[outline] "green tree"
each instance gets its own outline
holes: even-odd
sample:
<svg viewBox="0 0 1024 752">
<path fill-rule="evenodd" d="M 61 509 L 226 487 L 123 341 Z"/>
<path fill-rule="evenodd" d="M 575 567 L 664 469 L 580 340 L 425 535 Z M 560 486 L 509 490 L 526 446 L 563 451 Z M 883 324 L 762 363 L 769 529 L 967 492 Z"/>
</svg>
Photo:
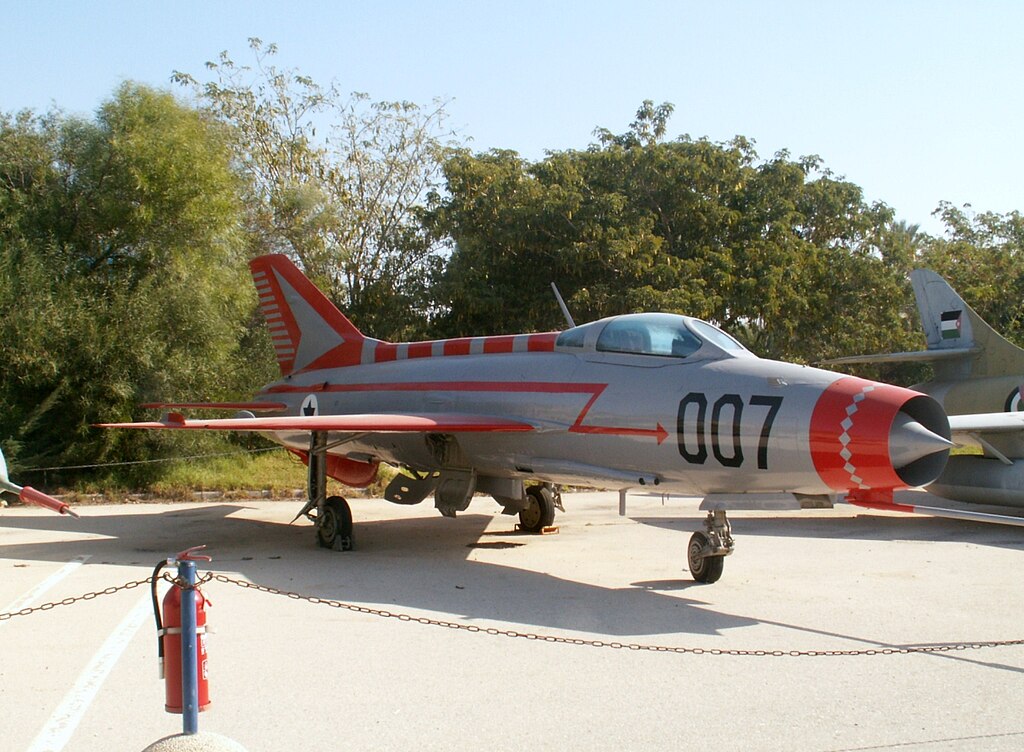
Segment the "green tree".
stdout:
<svg viewBox="0 0 1024 752">
<path fill-rule="evenodd" d="M 937 210 L 946 226 L 945 238 L 928 238 L 918 255 L 918 265 L 932 269 L 947 279 L 958 292 L 993 328 L 1024 347 L 1024 313 L 1021 303 L 1024 298 L 1024 217 L 1017 211 L 1001 214 L 992 212 L 974 213 L 969 206 L 958 208 L 944 201 Z"/>
<path fill-rule="evenodd" d="M 548 284 L 555 280 L 562 289 L 578 317 L 592 317 L 626 306 L 629 292 L 657 274 L 652 267 L 656 242 L 648 220 L 636 222 L 621 196 L 591 193 L 573 155 L 553 155 L 538 166 L 528 166 L 516 153 L 506 151 L 474 156 L 465 153 L 447 162 L 448 196 L 443 199 L 435 193 L 433 208 L 425 217 L 432 231 L 450 236 L 454 250 L 434 290 L 442 314 L 434 319 L 438 335 L 508 332 L 559 327 L 562 319 Z M 620 284 L 627 277 L 631 284 Z"/>
<path fill-rule="evenodd" d="M 206 66 L 214 79 L 203 83 L 187 73 L 175 73 L 174 80 L 191 89 L 214 116 L 232 126 L 238 158 L 246 179 L 246 197 L 253 254 L 271 251 L 287 253 L 300 262 L 309 276 L 360 326 L 379 337 L 402 338 L 423 327 L 426 281 L 441 262 L 436 245 L 418 220 L 418 207 L 439 181 L 442 161 L 455 143 L 453 132 L 447 129 L 445 103 L 436 100 L 426 109 L 409 102 L 371 101 L 365 93 L 343 96 L 335 85 L 325 87 L 294 70 L 281 70 L 271 63 L 278 47 L 253 38 L 250 42 L 254 66 L 238 65 L 225 53 Z"/>
<path fill-rule="evenodd" d="M 461 153 L 445 165 L 446 193 L 435 193 L 425 219 L 432 233 L 450 239 L 451 259 L 435 284 L 435 326 L 441 335 L 554 328 L 561 323 L 547 283 L 556 281 L 579 320 L 640 310 L 673 311 L 703 317 L 739 335 L 761 354 L 807 362 L 831 355 L 889 346 L 911 335 L 899 303 L 906 289 L 907 257 L 886 251 L 886 231 L 893 212 L 883 204 L 867 205 L 859 187 L 830 173 L 815 156 L 793 161 L 785 151 L 760 161 L 751 141 L 739 136 L 724 144 L 684 136 L 672 141 L 663 140 L 672 105 L 643 102 L 629 131 L 619 135 L 598 128 L 598 142 L 584 151 L 554 152 L 532 164 L 513 152 Z"/>
<path fill-rule="evenodd" d="M 244 264 L 237 181 L 231 168 L 232 154 L 225 130 L 197 111 L 178 102 L 171 94 L 127 82 L 99 110 L 94 122 L 55 114 L 0 117 L 0 340 L 6 366 L 0 379 L 0 433 L 23 466 L 72 464 L 145 457 L 151 447 L 188 444 L 191 440 L 93 429 L 94 421 L 130 419 L 142 401 L 234 397 L 251 387 L 253 373 L 239 353 L 239 341 L 255 303 Z"/>
</svg>

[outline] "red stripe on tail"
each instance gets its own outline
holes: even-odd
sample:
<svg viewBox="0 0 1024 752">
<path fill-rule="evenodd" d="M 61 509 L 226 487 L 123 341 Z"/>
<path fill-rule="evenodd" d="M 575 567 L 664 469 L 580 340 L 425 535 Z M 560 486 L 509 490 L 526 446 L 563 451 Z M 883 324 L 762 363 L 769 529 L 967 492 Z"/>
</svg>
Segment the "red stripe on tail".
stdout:
<svg viewBox="0 0 1024 752">
<path fill-rule="evenodd" d="M 289 258 L 283 255 L 272 254 L 256 258 L 250 264 L 253 280 L 260 298 L 260 307 L 267 321 L 282 376 L 309 369 L 351 366 L 361 363 L 363 343 L 366 338 L 337 308 L 327 297 L 308 280 Z"/>
</svg>

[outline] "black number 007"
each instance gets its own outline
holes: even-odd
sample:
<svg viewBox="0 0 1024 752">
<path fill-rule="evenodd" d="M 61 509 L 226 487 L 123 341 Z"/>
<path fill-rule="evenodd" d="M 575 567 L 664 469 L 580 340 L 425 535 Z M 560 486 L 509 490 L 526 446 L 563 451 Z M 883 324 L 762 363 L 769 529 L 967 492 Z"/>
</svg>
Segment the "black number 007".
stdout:
<svg viewBox="0 0 1024 752">
<path fill-rule="evenodd" d="M 719 464 L 726 467 L 740 467 L 745 461 L 741 441 L 741 424 L 745 401 L 737 394 L 724 394 L 712 404 L 710 414 L 710 428 L 708 432 L 708 398 L 704 393 L 690 392 L 679 403 L 677 426 L 678 448 L 681 456 L 689 463 L 703 465 L 708 459 L 707 437 L 710 433 L 711 452 Z M 768 469 L 768 444 L 774 422 L 783 400 L 782 396 L 752 395 L 747 404 L 752 407 L 767 407 L 758 442 L 757 457 L 757 469 Z M 688 437 L 688 429 L 691 425 L 692 431 Z"/>
</svg>

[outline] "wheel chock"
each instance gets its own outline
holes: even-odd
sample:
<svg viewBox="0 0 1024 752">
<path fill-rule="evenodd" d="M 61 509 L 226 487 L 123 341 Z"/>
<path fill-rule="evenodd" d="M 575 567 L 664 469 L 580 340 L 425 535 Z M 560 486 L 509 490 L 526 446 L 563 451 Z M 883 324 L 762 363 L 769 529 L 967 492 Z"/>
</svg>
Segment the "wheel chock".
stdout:
<svg viewBox="0 0 1024 752">
<path fill-rule="evenodd" d="M 559 526 L 554 526 L 556 525 L 542 527 L 539 531 L 535 532 L 525 529 L 522 525 L 517 523 L 514 531 L 516 534 L 531 535 L 547 535 L 558 534 L 560 530 Z"/>
</svg>

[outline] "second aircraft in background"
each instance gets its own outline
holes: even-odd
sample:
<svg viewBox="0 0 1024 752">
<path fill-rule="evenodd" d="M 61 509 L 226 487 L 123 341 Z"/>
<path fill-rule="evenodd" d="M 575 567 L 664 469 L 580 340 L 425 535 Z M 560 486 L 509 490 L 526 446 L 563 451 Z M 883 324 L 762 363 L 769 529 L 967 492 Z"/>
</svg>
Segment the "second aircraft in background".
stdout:
<svg viewBox="0 0 1024 752">
<path fill-rule="evenodd" d="M 937 274 L 920 268 L 910 274 L 927 343 L 925 351 L 853 356 L 824 361 L 832 365 L 891 362 L 930 362 L 934 369 L 934 379 L 910 388 L 930 395 L 940 402 L 949 416 L 953 438 L 959 445 L 979 447 L 983 454 L 951 456 L 940 478 L 927 487 L 929 491 L 945 498 L 972 503 L 1024 507 L 1024 406 L 1021 401 L 1024 384 L 1024 351 L 997 333 Z"/>
</svg>

